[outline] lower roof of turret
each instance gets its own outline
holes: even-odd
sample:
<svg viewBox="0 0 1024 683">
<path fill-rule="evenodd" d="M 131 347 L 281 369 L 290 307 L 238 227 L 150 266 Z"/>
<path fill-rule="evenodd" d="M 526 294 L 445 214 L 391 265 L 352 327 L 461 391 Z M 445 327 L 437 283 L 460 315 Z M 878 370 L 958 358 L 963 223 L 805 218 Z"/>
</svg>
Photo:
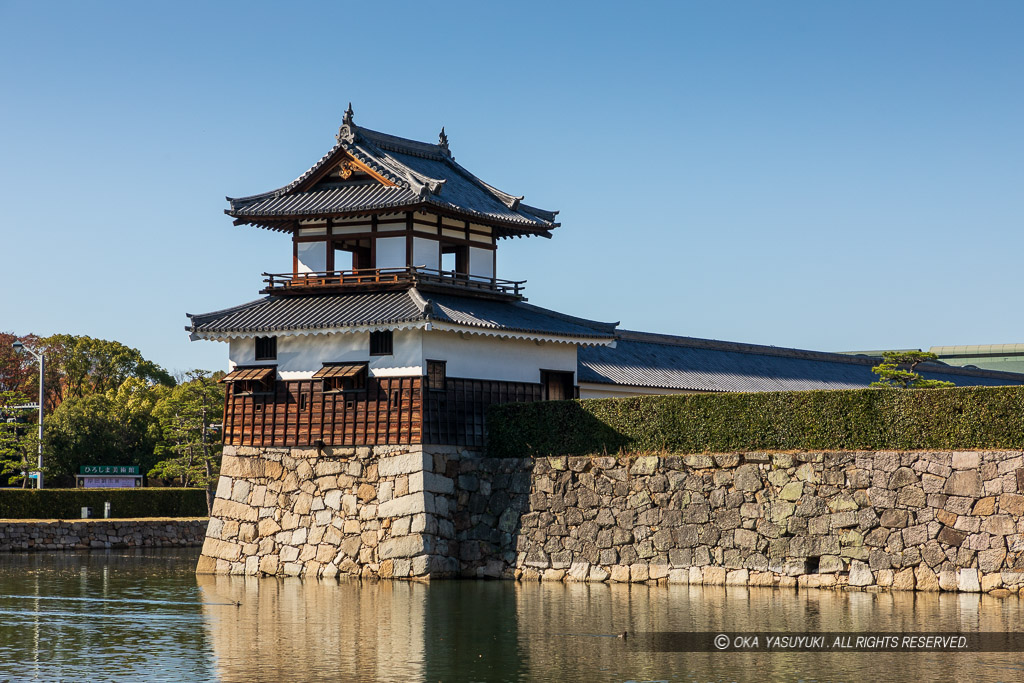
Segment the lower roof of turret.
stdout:
<svg viewBox="0 0 1024 683">
<path fill-rule="evenodd" d="M 234 337 L 280 334 L 310 334 L 431 326 L 435 328 L 489 335 L 528 338 L 549 338 L 555 341 L 586 344 L 606 344 L 614 342 L 616 323 L 603 323 L 570 316 L 519 301 L 508 301 L 421 292 L 415 287 L 400 291 L 306 296 L 269 296 L 234 307 L 205 314 L 188 314 L 192 324 L 186 327 L 194 339 L 224 340 Z"/>
</svg>

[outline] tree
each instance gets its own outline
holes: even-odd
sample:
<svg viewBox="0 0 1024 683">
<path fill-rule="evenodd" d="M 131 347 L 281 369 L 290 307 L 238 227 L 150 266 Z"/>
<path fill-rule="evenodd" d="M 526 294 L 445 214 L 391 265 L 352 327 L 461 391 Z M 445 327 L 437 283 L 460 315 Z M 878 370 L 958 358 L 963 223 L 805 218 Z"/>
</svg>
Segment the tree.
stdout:
<svg viewBox="0 0 1024 683">
<path fill-rule="evenodd" d="M 23 487 L 27 484 L 28 479 L 22 474 L 29 470 L 28 452 L 23 433 L 28 426 L 21 410 L 17 410 L 13 407 L 27 403 L 25 396 L 13 391 L 0 391 L 0 481 L 10 481 L 21 482 Z"/>
<path fill-rule="evenodd" d="M 39 339 L 34 335 L 18 336 L 12 333 L 0 332 L 0 391 L 18 392 L 26 396 L 35 396 L 38 391 L 38 368 L 33 357 L 29 354 L 16 352 L 12 346 L 15 341 L 20 341 L 27 346 L 34 348 L 39 345 Z"/>
<path fill-rule="evenodd" d="M 879 375 L 879 380 L 871 383 L 870 387 L 907 388 L 935 388 L 956 386 L 951 382 L 938 380 L 926 379 L 914 371 L 918 365 L 924 362 L 938 360 L 938 356 L 934 353 L 918 351 L 889 351 L 883 353 L 882 362 L 872 368 L 872 372 Z"/>
<path fill-rule="evenodd" d="M 145 472 L 155 464 L 154 449 L 160 438 L 160 427 L 152 413 L 158 401 L 169 389 L 159 385 L 152 387 L 140 377 L 130 377 L 114 390 L 77 397 L 67 397 L 46 420 L 46 449 L 49 454 L 48 462 L 56 474 L 70 476 L 77 472 L 81 465 L 137 465 Z"/>
<path fill-rule="evenodd" d="M 57 334 L 39 340 L 47 357 L 47 370 L 46 383 L 48 408 L 53 409 L 65 399 L 105 393 L 119 388 L 128 378 L 137 378 L 147 383 L 173 387 L 175 379 L 160 366 L 145 359 L 139 351 L 118 342 L 64 334 Z"/>
<path fill-rule="evenodd" d="M 224 387 L 217 381 L 223 373 L 211 374 L 196 369 L 186 375 L 187 380 L 168 392 L 155 407 L 153 413 L 162 430 L 162 440 L 156 445 L 156 456 L 165 458 L 155 464 L 148 476 L 176 480 L 183 486 L 197 486 L 206 488 L 208 509 L 212 511 L 213 487 L 219 474 L 222 445 L 219 424 L 221 420 L 224 398 Z"/>
</svg>

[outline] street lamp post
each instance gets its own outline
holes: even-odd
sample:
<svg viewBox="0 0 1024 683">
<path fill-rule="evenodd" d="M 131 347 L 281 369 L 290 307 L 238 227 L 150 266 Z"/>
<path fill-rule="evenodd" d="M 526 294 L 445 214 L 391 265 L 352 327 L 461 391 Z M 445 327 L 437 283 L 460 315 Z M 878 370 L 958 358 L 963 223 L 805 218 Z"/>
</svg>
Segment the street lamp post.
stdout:
<svg viewBox="0 0 1024 683">
<path fill-rule="evenodd" d="M 30 347 L 25 346 L 21 341 L 15 341 L 12 345 L 13 349 L 17 352 L 25 350 L 32 354 L 39 362 L 39 391 L 38 406 L 39 410 L 38 423 L 38 459 L 37 488 L 42 489 L 44 485 L 43 464 L 44 403 L 44 385 L 45 357 L 42 352 L 37 352 Z"/>
</svg>

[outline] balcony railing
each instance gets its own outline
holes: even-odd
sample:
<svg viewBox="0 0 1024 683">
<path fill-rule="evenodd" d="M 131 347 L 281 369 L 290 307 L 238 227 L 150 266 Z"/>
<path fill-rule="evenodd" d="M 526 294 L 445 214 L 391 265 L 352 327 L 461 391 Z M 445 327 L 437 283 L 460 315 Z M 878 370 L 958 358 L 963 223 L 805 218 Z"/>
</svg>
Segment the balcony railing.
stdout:
<svg viewBox="0 0 1024 683">
<path fill-rule="evenodd" d="M 360 269 L 341 271 L 327 271 L 277 274 L 263 273 L 266 284 L 263 293 L 280 293 L 342 288 L 372 287 L 376 285 L 403 284 L 429 284 L 490 292 L 522 298 L 525 281 L 515 281 L 496 278 L 490 278 L 418 266 L 408 267 Z"/>
</svg>

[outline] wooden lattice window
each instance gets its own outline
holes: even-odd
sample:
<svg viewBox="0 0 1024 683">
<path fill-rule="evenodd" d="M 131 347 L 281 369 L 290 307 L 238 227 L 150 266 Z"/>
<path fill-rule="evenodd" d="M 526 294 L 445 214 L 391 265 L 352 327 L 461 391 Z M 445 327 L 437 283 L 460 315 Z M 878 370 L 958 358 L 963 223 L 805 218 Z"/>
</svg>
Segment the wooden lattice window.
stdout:
<svg viewBox="0 0 1024 683">
<path fill-rule="evenodd" d="M 365 391 L 367 378 L 367 365 L 363 363 L 350 363 L 346 364 L 326 364 L 313 375 L 313 379 L 323 379 L 323 389 L 325 393 L 336 392 L 354 392 Z"/>
<path fill-rule="evenodd" d="M 393 333 L 388 329 L 383 331 L 375 331 L 370 333 L 370 356 L 384 356 L 393 354 Z"/>
<path fill-rule="evenodd" d="M 233 394 L 237 396 L 273 392 L 276 366 L 238 366 L 219 381 L 231 384 Z"/>
<path fill-rule="evenodd" d="M 427 360 L 427 388 L 431 390 L 443 391 L 446 387 L 446 361 Z"/>
<path fill-rule="evenodd" d="M 255 337 L 255 360 L 259 361 L 266 360 L 276 360 L 277 356 L 276 337 L 272 336 L 266 337 Z"/>
</svg>

